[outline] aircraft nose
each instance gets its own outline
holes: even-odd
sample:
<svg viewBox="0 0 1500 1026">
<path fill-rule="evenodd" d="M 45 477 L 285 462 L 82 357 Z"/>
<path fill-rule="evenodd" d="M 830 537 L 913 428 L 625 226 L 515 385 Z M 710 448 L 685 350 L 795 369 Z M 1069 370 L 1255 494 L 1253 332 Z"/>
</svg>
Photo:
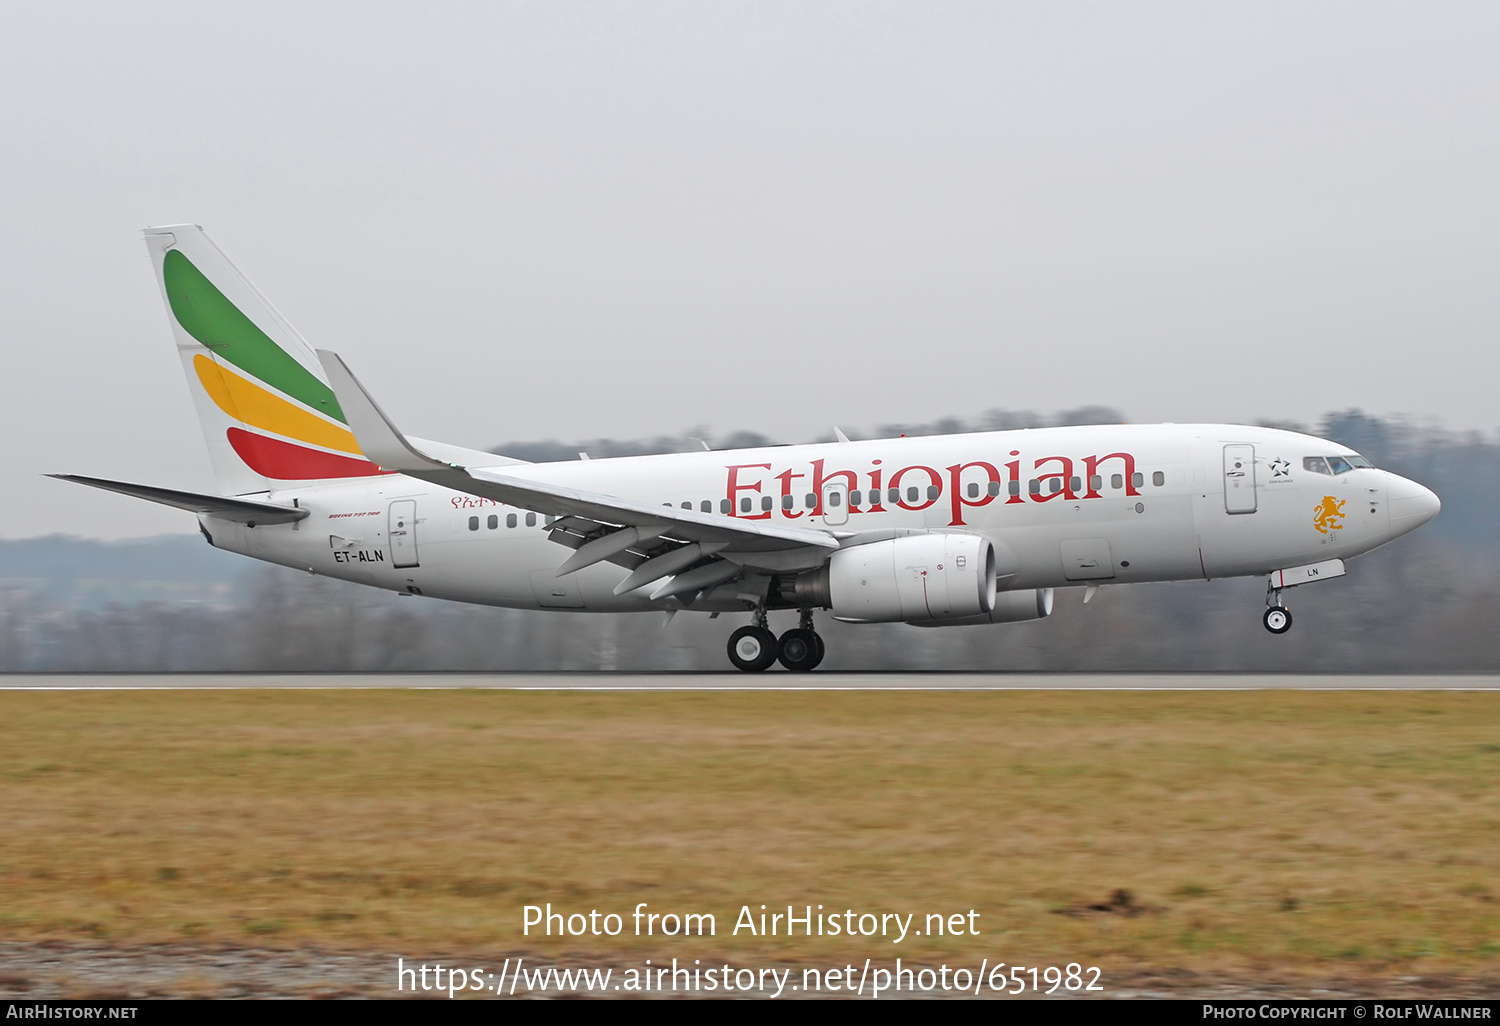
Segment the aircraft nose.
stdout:
<svg viewBox="0 0 1500 1026">
<path fill-rule="evenodd" d="M 1390 473 L 1388 487 L 1390 518 L 1393 536 L 1406 533 L 1428 522 L 1437 515 L 1441 507 L 1440 499 L 1429 489 L 1417 483 Z"/>
</svg>

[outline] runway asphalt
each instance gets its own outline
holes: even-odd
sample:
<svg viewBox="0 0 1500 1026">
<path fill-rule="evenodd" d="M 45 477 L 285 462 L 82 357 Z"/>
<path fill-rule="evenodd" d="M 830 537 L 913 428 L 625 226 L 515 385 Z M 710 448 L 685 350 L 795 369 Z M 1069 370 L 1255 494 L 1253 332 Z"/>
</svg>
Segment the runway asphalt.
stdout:
<svg viewBox="0 0 1500 1026">
<path fill-rule="evenodd" d="M 0 675 L 0 691 L 288 689 L 478 689 L 612 691 L 735 691 L 871 690 L 958 691 L 1019 690 L 1067 691 L 1098 690 L 1140 691 L 1311 690 L 1500 691 L 1500 675 L 1282 675 L 1140 674 L 830 673 L 793 674 L 780 672 L 753 674 L 707 673 L 624 674 L 603 672 L 539 674 L 200 674 Z"/>
</svg>

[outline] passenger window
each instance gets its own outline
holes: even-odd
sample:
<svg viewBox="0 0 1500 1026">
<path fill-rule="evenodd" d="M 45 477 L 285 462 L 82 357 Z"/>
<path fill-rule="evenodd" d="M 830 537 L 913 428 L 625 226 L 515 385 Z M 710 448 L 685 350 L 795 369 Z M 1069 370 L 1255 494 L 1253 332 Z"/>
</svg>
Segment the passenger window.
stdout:
<svg viewBox="0 0 1500 1026">
<path fill-rule="evenodd" d="M 528 512 L 525 516 L 525 523 L 527 527 L 535 527 L 537 518 L 535 512 Z"/>
<path fill-rule="evenodd" d="M 1070 478 L 1070 490 L 1075 493 L 1081 490 L 1081 479 L 1077 476 Z"/>
<path fill-rule="evenodd" d="M 741 513 L 749 513 L 752 509 L 752 499 L 747 496 L 741 498 L 740 507 Z"/>
<path fill-rule="evenodd" d="M 1037 479 L 1031 479 L 1028 484 L 1028 490 L 1030 494 L 1035 495 L 1040 494 L 1041 488 L 1041 482 Z"/>
<path fill-rule="evenodd" d="M 1020 482 L 1018 479 L 1012 480 L 1008 483 L 1008 491 L 1011 496 L 1019 496 L 1020 492 Z"/>
<path fill-rule="evenodd" d="M 1121 489 L 1123 486 L 1123 477 L 1119 474 L 1115 474 L 1111 476 L 1111 488 L 1117 490 Z"/>
<path fill-rule="evenodd" d="M 828 496 L 828 503 L 831 507 L 838 508 L 842 506 L 842 493 L 837 491 L 831 491 Z"/>
<path fill-rule="evenodd" d="M 702 500 L 700 507 L 700 512 L 707 514 L 712 512 L 712 505 L 711 500 Z"/>
<path fill-rule="evenodd" d="M 683 501 L 680 505 L 682 509 L 687 510 L 692 510 L 692 505 L 691 501 Z"/>
<path fill-rule="evenodd" d="M 768 495 L 761 498 L 761 509 L 764 511 L 771 511 L 773 504 L 773 499 Z"/>
<path fill-rule="evenodd" d="M 517 525 L 517 515 L 513 513 L 507 515 L 506 520 L 506 524 L 507 528 L 515 528 Z"/>
<path fill-rule="evenodd" d="M 468 520 L 468 528 L 472 531 L 477 531 L 479 528 L 479 518 L 476 516 L 471 516 Z"/>
<path fill-rule="evenodd" d="M 1058 492 L 1062 489 L 1062 478 L 1053 477 L 1048 479 L 1048 489 L 1049 493 L 1054 494 Z"/>
<path fill-rule="evenodd" d="M 1144 476 L 1140 473 L 1136 473 L 1132 475 L 1131 483 L 1133 487 L 1140 488 L 1144 483 Z"/>
<path fill-rule="evenodd" d="M 912 486 L 907 488 L 907 502 L 912 503 L 916 503 L 919 499 L 919 491 L 917 487 Z"/>
<path fill-rule="evenodd" d="M 805 496 L 805 508 L 812 509 L 817 506 L 817 497 L 815 493 L 807 493 Z"/>
<path fill-rule="evenodd" d="M 979 484 L 972 482 L 967 485 L 967 493 L 969 498 L 973 499 L 979 497 Z"/>
<path fill-rule="evenodd" d="M 1103 484 L 1103 479 L 1101 475 L 1094 475 L 1089 478 L 1089 487 L 1091 491 L 1097 491 L 1101 489 Z"/>
<path fill-rule="evenodd" d="M 720 513 L 724 514 L 728 514 L 732 512 L 732 508 L 731 501 L 727 498 L 719 500 Z"/>
<path fill-rule="evenodd" d="M 1322 457 L 1307 457 L 1303 459 L 1304 469 L 1311 472 L 1324 475 L 1331 474 L 1326 463 Z"/>
<path fill-rule="evenodd" d="M 860 505 L 862 493 L 859 490 L 855 490 L 850 493 L 849 502 L 851 507 Z"/>
<path fill-rule="evenodd" d="M 1165 482 L 1165 477 L 1164 472 L 1157 471 L 1152 474 L 1152 481 L 1153 485 L 1159 487 L 1164 486 Z"/>
<path fill-rule="evenodd" d="M 791 510 L 794 505 L 794 499 L 792 495 L 787 494 L 782 496 L 782 508 L 785 510 Z"/>
<path fill-rule="evenodd" d="M 900 500 L 900 488 L 892 487 L 888 489 L 888 501 L 891 503 L 898 503 Z"/>
<path fill-rule="evenodd" d="M 929 500 L 936 500 L 940 494 L 940 488 L 937 486 L 929 486 L 927 489 L 927 496 Z"/>
<path fill-rule="evenodd" d="M 996 497 L 1000 494 L 1001 488 L 1000 483 L 993 480 L 989 482 L 987 492 L 990 497 Z"/>
<path fill-rule="evenodd" d="M 487 519 L 487 528 L 493 530 L 498 528 L 499 519 L 497 515 L 490 515 Z"/>
</svg>

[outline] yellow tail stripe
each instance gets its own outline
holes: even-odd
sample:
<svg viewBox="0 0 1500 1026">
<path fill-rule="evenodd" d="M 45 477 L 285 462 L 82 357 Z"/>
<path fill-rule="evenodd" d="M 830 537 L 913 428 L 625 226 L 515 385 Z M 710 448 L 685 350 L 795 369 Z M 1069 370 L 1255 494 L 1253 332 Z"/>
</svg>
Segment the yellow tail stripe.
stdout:
<svg viewBox="0 0 1500 1026">
<path fill-rule="evenodd" d="M 279 397 L 200 354 L 194 357 L 194 368 L 207 393 L 226 414 L 244 424 L 310 444 L 356 454 L 361 454 L 353 434 L 344 428 L 327 422 Z"/>
</svg>

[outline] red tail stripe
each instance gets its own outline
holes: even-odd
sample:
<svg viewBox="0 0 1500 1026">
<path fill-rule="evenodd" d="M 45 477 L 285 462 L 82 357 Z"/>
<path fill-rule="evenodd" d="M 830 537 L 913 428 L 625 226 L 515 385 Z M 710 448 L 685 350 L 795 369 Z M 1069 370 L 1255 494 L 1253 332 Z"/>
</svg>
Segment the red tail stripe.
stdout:
<svg viewBox="0 0 1500 1026">
<path fill-rule="evenodd" d="M 260 476 L 280 480 L 306 480 L 331 478 L 376 476 L 386 473 L 369 461 L 331 454 L 232 427 L 227 430 L 228 441 L 243 461 Z"/>
</svg>

